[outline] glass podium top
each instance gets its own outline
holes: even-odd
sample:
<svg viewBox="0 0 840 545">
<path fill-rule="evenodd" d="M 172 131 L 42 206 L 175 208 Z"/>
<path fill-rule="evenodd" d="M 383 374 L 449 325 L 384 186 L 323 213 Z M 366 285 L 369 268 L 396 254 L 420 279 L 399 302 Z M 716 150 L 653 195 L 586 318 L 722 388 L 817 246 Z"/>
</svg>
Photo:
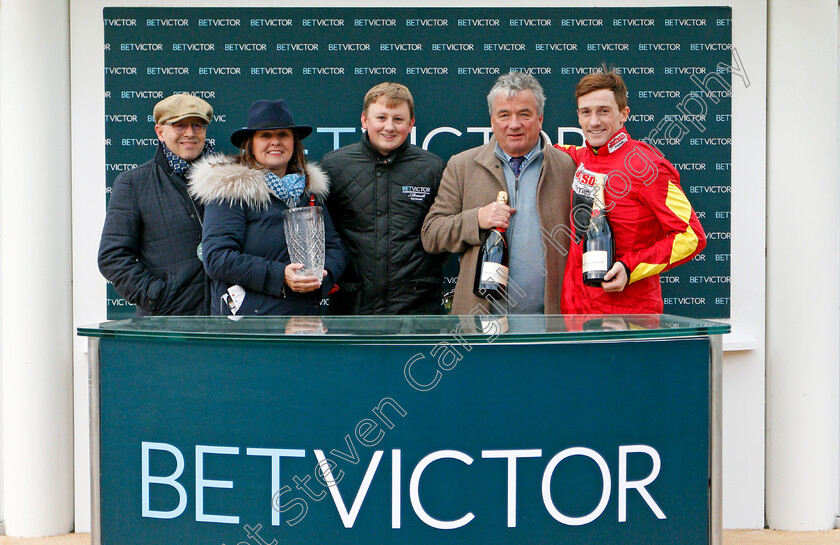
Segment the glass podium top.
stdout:
<svg viewBox="0 0 840 545">
<path fill-rule="evenodd" d="M 78 328 L 78 335 L 102 338 L 142 338 L 227 341 L 238 340 L 287 343 L 316 342 L 347 344 L 425 344 L 457 339 L 490 341 L 502 344 L 637 340 L 701 337 L 730 333 L 730 324 L 670 315 L 517 315 L 501 316 L 472 315 L 460 316 L 446 315 L 442 316 L 343 316 L 207 317 L 150 317 L 108 322 Z"/>
</svg>

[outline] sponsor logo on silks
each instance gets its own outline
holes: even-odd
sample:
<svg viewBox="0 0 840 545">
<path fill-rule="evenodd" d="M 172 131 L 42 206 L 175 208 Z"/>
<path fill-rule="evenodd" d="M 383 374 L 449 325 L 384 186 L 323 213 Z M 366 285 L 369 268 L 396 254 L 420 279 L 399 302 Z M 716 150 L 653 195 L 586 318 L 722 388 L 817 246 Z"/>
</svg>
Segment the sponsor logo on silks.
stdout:
<svg viewBox="0 0 840 545">
<path fill-rule="evenodd" d="M 595 183 L 597 173 L 586 169 L 583 163 L 581 163 L 575 173 L 573 184 L 573 191 L 578 194 L 591 198 L 594 198 L 596 190 Z"/>
<path fill-rule="evenodd" d="M 629 140 L 627 133 L 623 132 L 618 132 L 608 143 L 608 149 L 609 153 L 613 153 L 623 145 Z"/>
<path fill-rule="evenodd" d="M 419 186 L 403 185 L 402 188 L 402 193 L 406 195 L 413 201 L 421 201 L 431 193 L 431 188 L 424 186 Z"/>
</svg>

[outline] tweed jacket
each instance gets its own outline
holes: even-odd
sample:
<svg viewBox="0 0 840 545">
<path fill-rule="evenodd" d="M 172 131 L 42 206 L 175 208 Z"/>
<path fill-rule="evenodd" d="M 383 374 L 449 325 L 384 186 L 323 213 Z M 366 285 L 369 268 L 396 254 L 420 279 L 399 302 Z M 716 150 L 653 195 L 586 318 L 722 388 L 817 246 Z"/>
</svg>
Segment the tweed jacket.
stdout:
<svg viewBox="0 0 840 545">
<path fill-rule="evenodd" d="M 426 218 L 422 230 L 422 242 L 427 251 L 433 253 L 448 252 L 461 254 L 459 275 L 457 280 L 452 313 L 462 315 L 478 312 L 485 313 L 491 310 L 486 300 L 472 294 L 478 249 L 484 233 L 478 226 L 478 209 L 496 200 L 499 191 L 508 191 L 501 160 L 495 155 L 496 140 L 492 137 L 488 144 L 468 150 L 452 157 L 445 169 L 437 197 Z M 537 202 L 542 240 L 545 246 L 545 289 L 544 298 L 546 314 L 560 314 L 560 299 L 567 253 L 570 245 L 570 198 L 575 166 L 567 154 L 556 149 L 543 137 L 543 163 L 537 188 Z"/>
</svg>

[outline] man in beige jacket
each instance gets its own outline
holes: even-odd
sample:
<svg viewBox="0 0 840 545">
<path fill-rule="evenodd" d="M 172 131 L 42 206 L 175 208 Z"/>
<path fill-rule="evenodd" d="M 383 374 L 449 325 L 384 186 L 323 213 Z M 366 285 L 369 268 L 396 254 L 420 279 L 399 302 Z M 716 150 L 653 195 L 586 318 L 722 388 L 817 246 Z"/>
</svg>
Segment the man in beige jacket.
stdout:
<svg viewBox="0 0 840 545">
<path fill-rule="evenodd" d="M 560 296 L 567 253 L 570 245 L 570 197 L 575 165 L 567 155 L 554 148 L 541 134 L 545 96 L 537 79 L 525 73 L 509 73 L 499 77 L 487 97 L 493 135 L 488 143 L 453 156 L 445 169 L 438 193 L 422 227 L 422 243 L 429 253 L 449 252 L 461 254 L 460 269 L 453 304 L 453 314 L 485 313 L 500 314 L 556 314 L 560 312 Z M 492 302 L 474 295 L 473 288 L 478 248 L 487 229 L 505 228 L 509 249 L 509 279 L 505 299 Z M 499 191 L 507 191 L 510 205 L 495 202 Z"/>
</svg>

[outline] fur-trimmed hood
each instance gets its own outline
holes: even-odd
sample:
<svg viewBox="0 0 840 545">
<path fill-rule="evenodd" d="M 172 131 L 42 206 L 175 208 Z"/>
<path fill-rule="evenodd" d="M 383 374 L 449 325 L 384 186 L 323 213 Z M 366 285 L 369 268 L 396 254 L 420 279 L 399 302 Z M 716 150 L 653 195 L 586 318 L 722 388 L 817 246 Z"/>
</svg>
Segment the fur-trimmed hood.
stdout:
<svg viewBox="0 0 840 545">
<path fill-rule="evenodd" d="M 239 163 L 234 157 L 222 155 L 211 155 L 194 162 L 189 173 L 189 193 L 203 204 L 220 201 L 232 204 L 237 203 L 253 207 L 266 206 L 270 201 L 272 194 L 265 181 L 264 171 L 251 168 L 247 165 Z M 313 163 L 308 163 L 306 169 L 306 191 L 324 200 L 329 192 L 329 178 L 321 168 Z"/>
</svg>

